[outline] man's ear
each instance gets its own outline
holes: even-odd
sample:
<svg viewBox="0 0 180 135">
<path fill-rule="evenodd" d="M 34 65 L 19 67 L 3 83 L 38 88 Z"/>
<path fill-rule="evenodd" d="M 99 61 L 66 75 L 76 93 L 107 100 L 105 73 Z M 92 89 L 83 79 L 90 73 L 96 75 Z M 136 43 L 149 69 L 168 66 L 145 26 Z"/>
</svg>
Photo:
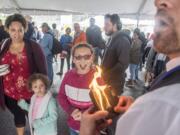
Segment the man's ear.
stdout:
<svg viewBox="0 0 180 135">
<path fill-rule="evenodd" d="M 114 24 L 113 27 L 113 31 L 117 31 L 118 29 L 118 28 L 117 24 Z"/>
</svg>

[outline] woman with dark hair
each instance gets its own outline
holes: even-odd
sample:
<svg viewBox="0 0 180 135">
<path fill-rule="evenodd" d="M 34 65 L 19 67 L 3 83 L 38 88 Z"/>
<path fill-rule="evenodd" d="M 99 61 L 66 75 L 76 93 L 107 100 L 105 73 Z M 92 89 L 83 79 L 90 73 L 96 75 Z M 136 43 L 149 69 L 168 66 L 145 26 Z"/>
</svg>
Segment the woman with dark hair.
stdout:
<svg viewBox="0 0 180 135">
<path fill-rule="evenodd" d="M 19 106 L 18 108 L 17 101 L 20 99 L 24 99 L 27 101 L 29 101 L 33 93 L 29 91 L 26 86 L 27 81 L 29 77 L 30 76 L 34 73 L 41 73 L 45 75 L 47 75 L 47 70 L 46 65 L 45 58 L 40 46 L 35 42 L 27 39 L 24 39 L 24 33 L 26 32 L 27 28 L 27 23 L 25 19 L 22 15 L 18 14 L 15 14 L 8 17 L 7 18 L 5 23 L 5 27 L 6 27 L 10 36 L 10 39 L 7 39 L 0 43 L 0 64 L 3 65 L 8 65 L 9 69 L 9 74 L 8 72 L 5 74 L 0 76 L 0 106 L 5 109 L 5 104 L 10 111 L 11 111 L 14 116 L 14 120 L 18 135 L 22 135 L 24 134 L 24 130 L 25 124 L 26 123 L 25 116 L 27 112 L 23 111 Z M 5 98 L 5 103 L 4 101 Z"/>
</svg>

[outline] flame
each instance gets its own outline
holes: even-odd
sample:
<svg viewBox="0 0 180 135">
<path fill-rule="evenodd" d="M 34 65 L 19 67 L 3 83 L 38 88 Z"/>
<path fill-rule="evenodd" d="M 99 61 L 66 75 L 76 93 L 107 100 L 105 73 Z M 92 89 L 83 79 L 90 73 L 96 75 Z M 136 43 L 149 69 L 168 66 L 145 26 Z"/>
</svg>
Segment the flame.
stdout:
<svg viewBox="0 0 180 135">
<path fill-rule="evenodd" d="M 95 98 L 97 104 L 100 108 L 101 110 L 105 110 L 109 107 L 111 106 L 111 105 L 105 92 L 105 91 L 108 87 L 108 85 L 104 84 L 106 85 L 99 85 L 97 81 L 98 78 L 101 78 L 102 79 L 101 73 L 102 75 L 102 69 L 100 67 L 96 66 L 97 72 L 94 73 L 94 76 L 92 81 L 89 86 L 91 91 L 93 91 L 93 94 Z"/>
</svg>

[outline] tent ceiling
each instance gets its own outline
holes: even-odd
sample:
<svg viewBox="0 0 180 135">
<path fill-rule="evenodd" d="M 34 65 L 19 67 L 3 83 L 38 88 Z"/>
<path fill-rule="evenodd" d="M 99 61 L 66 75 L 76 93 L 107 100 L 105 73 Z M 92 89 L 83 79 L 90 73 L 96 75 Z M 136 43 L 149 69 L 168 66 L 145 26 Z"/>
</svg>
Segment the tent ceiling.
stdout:
<svg viewBox="0 0 180 135">
<path fill-rule="evenodd" d="M 47 15 L 51 15 L 56 14 L 54 15 L 61 14 L 76 14 L 81 15 L 79 14 L 99 15 L 103 15 L 107 13 L 117 13 L 124 17 L 137 18 L 138 16 L 141 18 L 152 18 L 155 12 L 155 9 L 153 3 L 154 0 L 30 0 L 0 0 L 1 5 L 0 6 L 0 11 L 5 13 L 9 13 L 20 12 L 24 14 L 43 15 L 43 14 Z"/>
</svg>

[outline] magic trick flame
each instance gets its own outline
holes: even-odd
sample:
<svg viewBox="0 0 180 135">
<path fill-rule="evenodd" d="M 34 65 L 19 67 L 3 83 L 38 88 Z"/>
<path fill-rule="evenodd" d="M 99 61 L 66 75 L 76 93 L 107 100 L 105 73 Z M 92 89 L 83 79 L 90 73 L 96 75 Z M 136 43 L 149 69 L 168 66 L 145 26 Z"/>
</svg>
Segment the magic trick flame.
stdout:
<svg viewBox="0 0 180 135">
<path fill-rule="evenodd" d="M 99 85 L 97 80 L 99 79 L 97 78 L 102 78 L 101 73 L 102 75 L 102 71 L 100 67 L 96 66 L 97 72 L 94 73 L 94 77 L 89 87 L 90 87 L 90 89 L 96 103 L 96 104 L 100 110 L 106 110 L 112 106 L 109 100 L 109 98 L 106 92 L 108 90 L 108 86 L 107 84 L 101 85 Z"/>
</svg>

